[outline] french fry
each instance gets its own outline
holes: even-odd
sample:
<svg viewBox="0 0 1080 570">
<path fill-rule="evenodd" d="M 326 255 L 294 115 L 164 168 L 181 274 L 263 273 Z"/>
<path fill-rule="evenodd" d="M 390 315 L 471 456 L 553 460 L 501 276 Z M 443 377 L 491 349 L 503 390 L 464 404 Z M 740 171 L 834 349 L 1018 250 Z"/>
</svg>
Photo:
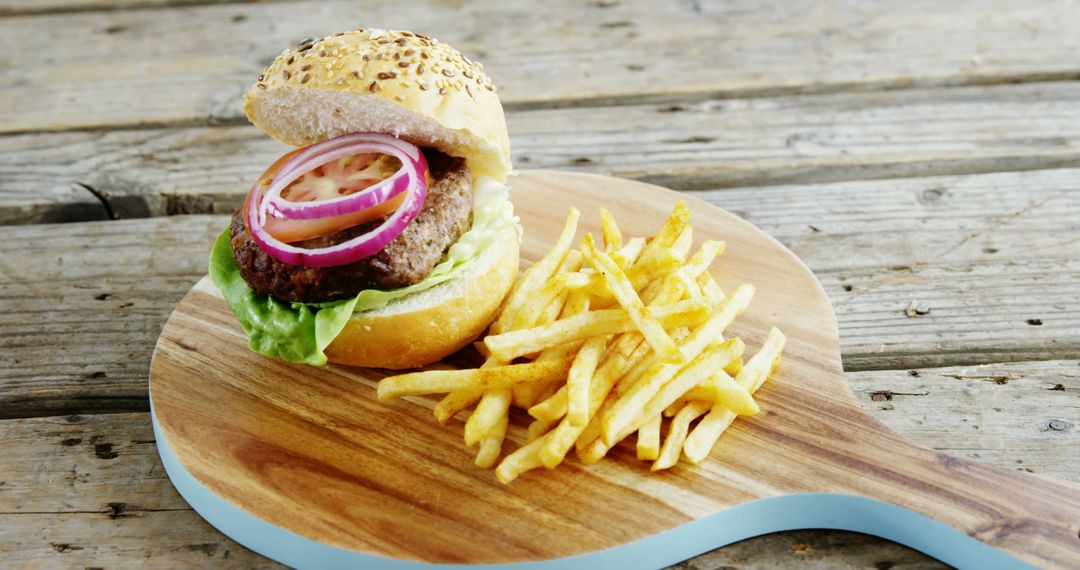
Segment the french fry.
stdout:
<svg viewBox="0 0 1080 570">
<path fill-rule="evenodd" d="M 693 240 L 693 228 L 687 225 L 670 248 L 670 252 L 675 258 L 679 266 L 684 265 L 689 255 Z"/>
<path fill-rule="evenodd" d="M 437 420 L 440 424 L 445 425 L 455 416 L 460 412 L 472 405 L 483 396 L 483 389 L 471 389 L 465 388 L 450 392 L 437 403 L 434 409 L 434 414 Z"/>
<path fill-rule="evenodd" d="M 726 366 L 725 365 L 724 371 L 729 375 L 733 377 L 737 376 L 740 372 L 743 366 L 743 361 L 741 357 L 735 359 Z"/>
<path fill-rule="evenodd" d="M 714 402 L 722 405 L 737 414 L 750 416 L 758 414 L 760 409 L 747 388 L 738 383 L 724 371 L 720 370 L 710 378 L 708 384 L 715 392 Z"/>
<path fill-rule="evenodd" d="M 541 460 L 545 466 L 556 467 L 563 459 L 569 450 L 582 436 L 583 432 L 592 426 L 592 420 L 596 418 L 597 413 L 618 377 L 638 359 L 642 357 L 650 349 L 639 333 L 631 333 L 622 336 L 609 347 L 607 356 L 590 385 L 589 410 L 590 423 L 583 427 L 573 426 L 565 417 L 549 435 L 549 439 L 540 452 Z"/>
<path fill-rule="evenodd" d="M 684 266 L 678 268 L 666 275 L 663 281 L 651 283 L 642 294 L 642 299 L 648 304 L 665 304 L 678 301 L 693 282 L 693 286 L 700 290 L 701 286 L 696 281 L 714 260 L 725 248 L 725 242 L 712 240 L 706 240 L 699 249 Z"/>
<path fill-rule="evenodd" d="M 521 364 L 513 364 L 488 368 L 456 370 L 436 370 L 417 372 L 384 378 L 379 382 L 377 390 L 378 397 L 383 400 L 404 396 L 451 392 L 460 389 L 489 389 L 508 388 L 518 384 L 534 382 L 549 382 L 564 378 L 570 367 L 572 360 L 565 360 L 536 362 Z"/>
<path fill-rule="evenodd" d="M 539 452 L 545 443 L 548 436 L 543 436 L 523 446 L 504 458 L 496 468 L 495 473 L 498 480 L 504 484 L 508 484 L 523 473 L 543 465 L 540 461 Z"/>
<path fill-rule="evenodd" d="M 736 378 L 737 383 L 752 393 L 756 392 L 776 367 L 786 344 L 786 336 L 778 329 L 774 327 L 770 330 L 762 347 L 750 360 L 746 362 Z"/>
<path fill-rule="evenodd" d="M 640 291 L 653 281 L 668 274 L 679 267 L 681 261 L 671 249 L 663 249 L 649 259 L 640 259 L 636 262 L 625 272 L 635 291 Z"/>
<path fill-rule="evenodd" d="M 706 273 L 702 273 L 696 280 L 701 288 L 704 296 L 714 306 L 722 302 L 725 298 L 725 293 L 710 274 Z"/>
<path fill-rule="evenodd" d="M 670 214 L 661 227 L 656 236 L 647 242 L 641 254 L 637 263 L 646 263 L 653 262 L 662 255 L 664 250 L 670 250 L 682 234 L 685 228 L 689 225 L 690 213 L 685 203 L 680 200 L 675 206 Z"/>
<path fill-rule="evenodd" d="M 492 333 L 523 328 L 529 325 L 523 325 L 517 320 L 521 318 L 521 308 L 551 277 L 562 263 L 572 243 L 581 213 L 575 208 L 571 207 L 568 212 L 563 229 L 551 250 L 542 258 L 527 269 L 510 293 L 503 307 L 502 312 L 492 326 Z"/>
<path fill-rule="evenodd" d="M 645 245 L 645 241 L 644 238 L 634 237 L 626 241 L 625 245 L 616 252 L 625 260 L 628 267 L 634 265 Z"/>
<path fill-rule="evenodd" d="M 644 424 L 637 432 L 636 453 L 637 459 L 642 460 L 656 460 L 660 451 L 660 444 L 661 416 L 657 415 L 651 420 Z"/>
<path fill-rule="evenodd" d="M 577 354 L 568 374 L 566 386 L 567 390 L 567 419 L 573 427 L 584 427 L 588 421 L 589 403 L 589 386 L 608 341 L 608 337 L 598 336 L 588 340 Z"/>
<path fill-rule="evenodd" d="M 739 415 L 755 415 L 761 410 L 747 390 L 738 384 L 724 371 L 719 371 L 704 382 L 692 388 L 676 401 L 676 405 L 692 401 L 705 401 L 711 404 L 720 404 Z"/>
<path fill-rule="evenodd" d="M 680 362 L 684 359 L 658 319 L 647 310 L 626 275 L 607 254 L 596 249 L 590 234 L 586 234 L 582 244 L 582 252 L 591 265 L 602 273 L 612 294 L 627 313 L 636 326 L 657 353 L 666 361 Z"/>
<path fill-rule="evenodd" d="M 566 252 L 554 275 L 539 287 L 534 294 L 522 300 L 517 308 L 512 308 L 508 318 L 511 328 L 503 330 L 515 330 L 553 322 L 558 317 L 562 310 L 567 298 L 569 283 L 574 282 L 588 281 L 588 277 L 577 272 L 583 263 L 583 255 L 574 249 Z"/>
<path fill-rule="evenodd" d="M 533 420 L 527 429 L 526 436 L 526 442 L 530 443 L 549 432 L 553 422 L 542 420 Z"/>
<path fill-rule="evenodd" d="M 465 388 L 450 392 L 437 403 L 433 411 L 438 422 L 445 426 L 455 416 L 463 410 L 472 405 L 482 397 L 484 392 L 483 388 Z M 501 361 L 488 356 L 480 368 L 489 368 L 507 364 L 507 361 Z"/>
<path fill-rule="evenodd" d="M 669 427 L 668 433 L 658 457 L 650 468 L 653 472 L 673 467 L 677 462 L 689 429 L 689 425 L 693 420 L 709 411 L 710 406 L 707 402 L 695 401 L 687 404 L 676 414 Z"/>
<path fill-rule="evenodd" d="M 609 309 L 593 311 L 565 318 L 543 326 L 511 331 L 486 337 L 484 341 L 491 355 L 506 361 L 561 344 L 603 335 L 623 333 L 636 330 L 636 326 L 625 309 Z M 648 309 L 649 315 L 657 319 L 662 327 L 671 328 L 697 325 L 707 320 L 709 311 L 708 303 L 702 300 L 688 300 Z"/>
<path fill-rule="evenodd" d="M 651 348 L 638 332 L 622 336 L 615 346 L 618 350 L 609 350 L 609 357 L 602 365 L 597 375 L 599 379 L 590 386 L 590 421 L 584 429 L 580 430 L 574 442 L 575 446 L 582 447 L 598 437 L 600 433 L 600 419 L 613 402 L 613 398 L 609 397 L 615 385 L 627 372 L 652 353 Z M 620 347 L 622 341 L 626 342 Z"/>
<path fill-rule="evenodd" d="M 512 388 L 513 399 L 512 403 L 521 408 L 526 409 L 538 402 L 547 398 L 560 388 L 559 381 L 551 383 L 532 383 L 517 385 Z M 536 361 L 560 360 L 573 359 L 585 341 L 574 341 L 546 349 L 538 355 Z"/>
<path fill-rule="evenodd" d="M 552 422 L 557 421 L 567 413 L 568 405 L 567 391 L 565 385 L 550 397 L 532 406 L 528 410 L 528 414 L 538 420 Z"/>
<path fill-rule="evenodd" d="M 546 435 L 546 440 L 538 453 L 541 464 L 549 468 L 555 468 L 562 462 L 582 428 L 570 425 L 568 419 L 564 417 L 556 427 Z"/>
<path fill-rule="evenodd" d="M 634 387 L 651 367 L 661 361 L 655 352 L 651 352 L 635 363 L 635 365 L 627 370 L 617 382 L 611 394 L 617 399 Z M 674 342 L 679 343 L 683 342 L 690 333 L 689 329 L 685 327 L 681 327 L 671 332 L 671 335 Z M 676 370 L 679 367 L 675 365 Z"/>
<path fill-rule="evenodd" d="M 626 437 L 655 415 L 661 414 L 665 408 L 673 403 L 684 393 L 710 376 L 732 359 L 741 355 L 746 345 L 737 337 L 707 349 L 684 367 L 669 381 L 641 408 L 637 410 L 630 409 L 623 412 L 624 416 L 612 416 L 612 426 L 622 425 L 620 429 L 611 431 L 601 430 L 601 441 L 610 448 Z"/>
<path fill-rule="evenodd" d="M 690 462 L 696 464 L 703 460 L 709 453 L 721 435 L 736 417 L 735 413 L 725 407 L 722 403 L 717 403 L 687 438 L 683 448 L 683 453 Z M 743 367 L 734 381 L 742 388 L 753 394 L 758 389 L 775 367 L 786 343 L 786 337 L 776 328 L 772 327 L 762 347 Z"/>
<path fill-rule="evenodd" d="M 602 459 L 610 449 L 610 446 L 605 445 L 602 440 L 596 439 L 586 446 L 577 448 L 577 454 L 578 458 L 583 464 L 590 465 L 596 463 Z"/>
<path fill-rule="evenodd" d="M 501 451 L 509 420 L 509 415 L 504 415 L 481 441 L 475 461 L 475 465 L 481 468 L 492 468 L 498 460 Z"/>
<path fill-rule="evenodd" d="M 490 434 L 495 427 L 507 417 L 512 397 L 511 388 L 498 388 L 487 390 L 466 422 L 464 432 L 464 440 L 467 446 L 475 445 Z"/>
<path fill-rule="evenodd" d="M 616 434 L 622 431 L 634 417 L 634 412 L 643 406 L 670 380 L 680 371 L 681 367 L 658 360 L 652 364 L 630 388 L 619 398 L 602 419 L 601 427 L 604 440 L 609 446 L 614 445 Z M 678 346 L 677 350 L 688 361 L 700 355 L 708 344 L 717 340 L 726 328 L 748 305 L 753 294 L 753 287 L 744 285 L 737 289 L 734 295 L 718 306 L 708 321 L 690 334 L 688 338 Z M 721 366 L 726 365 L 730 360 L 724 362 Z"/>
<path fill-rule="evenodd" d="M 617 223 L 609 211 L 601 207 L 599 213 L 601 220 L 603 238 L 606 252 L 611 253 L 618 251 L 623 247 L 622 242 L 622 235 Z"/>
</svg>

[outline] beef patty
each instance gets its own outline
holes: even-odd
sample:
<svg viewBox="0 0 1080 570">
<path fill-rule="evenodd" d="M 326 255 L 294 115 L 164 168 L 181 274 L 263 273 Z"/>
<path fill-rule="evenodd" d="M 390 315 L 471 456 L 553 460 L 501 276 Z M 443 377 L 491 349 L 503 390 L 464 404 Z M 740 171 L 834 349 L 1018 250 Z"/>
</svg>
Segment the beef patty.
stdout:
<svg viewBox="0 0 1080 570">
<path fill-rule="evenodd" d="M 431 182 L 422 208 L 415 219 L 383 249 L 374 255 L 351 264 L 332 267 L 312 268 L 280 262 L 259 248 L 247 231 L 242 214 L 238 211 L 233 214 L 230 233 L 234 257 L 242 277 L 254 291 L 288 301 L 319 302 L 348 298 L 365 289 L 393 289 L 417 283 L 427 277 L 446 251 L 470 227 L 472 210 L 472 177 L 463 159 L 425 149 Z M 343 230 L 335 234 L 294 243 L 298 247 L 310 249 L 335 245 L 370 231 L 383 222 L 385 218 Z"/>
</svg>

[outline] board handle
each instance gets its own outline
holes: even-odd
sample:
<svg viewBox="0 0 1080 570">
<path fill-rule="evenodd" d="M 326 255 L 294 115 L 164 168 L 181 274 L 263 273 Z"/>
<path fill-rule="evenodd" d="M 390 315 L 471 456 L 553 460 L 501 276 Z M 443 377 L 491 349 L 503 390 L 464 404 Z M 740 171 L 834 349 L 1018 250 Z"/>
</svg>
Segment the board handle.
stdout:
<svg viewBox="0 0 1080 570">
<path fill-rule="evenodd" d="M 1042 568 L 1080 568 L 1080 485 L 1009 470 L 915 446 L 890 432 L 880 434 L 890 440 L 878 442 L 879 448 L 889 450 L 891 460 L 886 470 L 878 464 L 872 479 L 853 483 L 852 492 L 891 503 L 931 517 L 981 542 L 1002 550 L 1024 561 Z"/>
</svg>

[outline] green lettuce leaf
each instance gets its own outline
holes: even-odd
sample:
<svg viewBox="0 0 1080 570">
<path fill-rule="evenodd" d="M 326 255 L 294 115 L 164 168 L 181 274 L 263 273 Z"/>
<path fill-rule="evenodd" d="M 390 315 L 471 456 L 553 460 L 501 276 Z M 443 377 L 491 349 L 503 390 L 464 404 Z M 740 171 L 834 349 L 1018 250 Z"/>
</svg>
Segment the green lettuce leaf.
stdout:
<svg viewBox="0 0 1080 570">
<path fill-rule="evenodd" d="M 393 290 L 363 290 L 353 299 L 311 304 L 285 302 L 270 296 L 257 294 L 245 283 L 234 260 L 227 229 L 216 239 L 210 256 L 209 273 L 214 284 L 219 288 L 250 339 L 250 347 L 253 351 L 290 362 L 321 366 L 327 362 L 324 350 L 342 330 L 353 313 L 380 309 L 396 299 L 431 288 L 454 278 L 501 236 L 507 227 L 517 224 L 506 186 L 490 180 L 482 180 L 476 185 L 472 227 L 447 252 L 428 277 L 416 284 Z"/>
</svg>

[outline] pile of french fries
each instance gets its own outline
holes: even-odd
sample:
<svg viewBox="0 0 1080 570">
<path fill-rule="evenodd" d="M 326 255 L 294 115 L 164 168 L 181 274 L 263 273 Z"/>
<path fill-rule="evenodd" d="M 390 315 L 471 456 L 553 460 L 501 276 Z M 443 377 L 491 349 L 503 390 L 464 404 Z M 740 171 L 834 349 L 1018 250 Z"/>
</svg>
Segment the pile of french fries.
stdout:
<svg viewBox="0 0 1080 570">
<path fill-rule="evenodd" d="M 756 354 L 744 361 L 745 344 L 738 338 L 725 338 L 724 331 L 749 305 L 755 288 L 745 284 L 726 296 L 707 269 L 724 250 L 725 242 L 706 240 L 690 255 L 693 238 L 686 204 L 679 202 L 653 239 L 624 239 L 616 222 L 607 210 L 600 209 L 603 249 L 586 232 L 577 250 L 571 249 L 581 214 L 572 207 L 555 246 L 520 277 L 488 334 L 478 346 L 487 359 L 479 369 L 422 371 L 384 378 L 377 385 L 380 399 L 431 394 L 448 394 L 433 408 L 437 420 L 445 425 L 459 413 L 476 404 L 464 426 L 465 445 L 477 448 L 475 464 L 486 469 L 495 466 L 498 479 L 507 484 L 522 473 L 539 467 L 556 468 L 573 448 L 582 463 L 596 463 L 626 437 L 636 433 L 636 458 L 652 462 L 652 471 L 673 467 L 681 456 L 694 465 L 703 460 L 737 415 L 754 415 L 760 410 L 752 396 L 776 367 L 787 339 L 774 327 Z M 513 405 L 532 416 L 524 445 L 500 460 Z M 661 444 L 664 423 L 668 428 Z"/>
</svg>

